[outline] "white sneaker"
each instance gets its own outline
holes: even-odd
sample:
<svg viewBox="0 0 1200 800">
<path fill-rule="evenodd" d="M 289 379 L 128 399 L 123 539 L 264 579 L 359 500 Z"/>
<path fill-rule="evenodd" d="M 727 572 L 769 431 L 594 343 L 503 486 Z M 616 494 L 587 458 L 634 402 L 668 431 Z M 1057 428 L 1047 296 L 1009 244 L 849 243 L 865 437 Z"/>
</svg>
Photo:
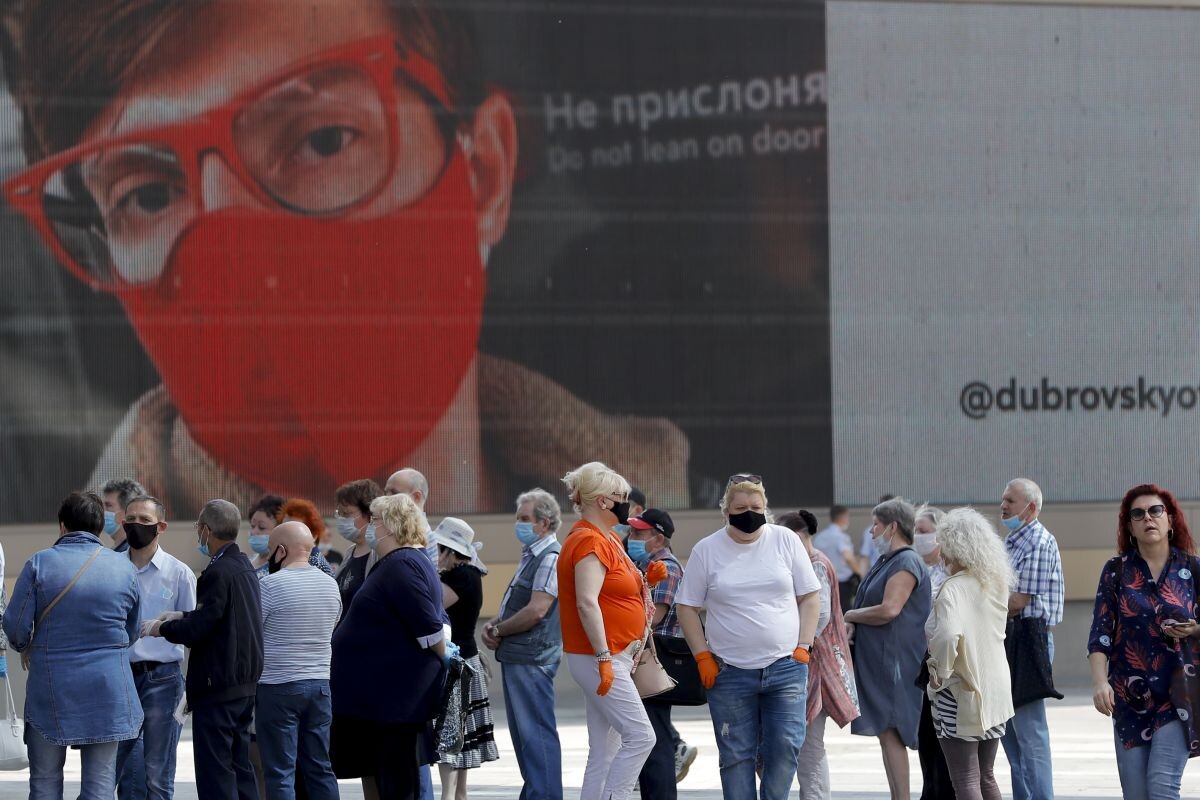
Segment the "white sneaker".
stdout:
<svg viewBox="0 0 1200 800">
<path fill-rule="evenodd" d="M 686 777 L 690 767 L 696 759 L 698 752 L 698 748 L 688 745 L 682 741 L 677 747 L 675 754 L 675 760 L 676 782 L 679 783 Z"/>
</svg>

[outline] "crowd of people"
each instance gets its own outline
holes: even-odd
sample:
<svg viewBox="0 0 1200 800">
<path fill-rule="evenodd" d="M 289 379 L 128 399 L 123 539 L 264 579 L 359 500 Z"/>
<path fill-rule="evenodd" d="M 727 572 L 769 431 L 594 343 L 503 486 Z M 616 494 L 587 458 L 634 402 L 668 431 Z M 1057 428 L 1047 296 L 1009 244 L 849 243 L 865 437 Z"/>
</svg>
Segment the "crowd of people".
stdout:
<svg viewBox="0 0 1200 800">
<path fill-rule="evenodd" d="M 66 748 L 82 753 L 82 798 L 171 798 L 181 726 L 191 716 L 197 789 L 200 798 L 338 798 L 338 779 L 359 779 L 367 798 L 433 798 L 432 764 L 437 764 L 443 800 L 465 800 L 469 771 L 499 758 L 489 695 L 490 661 L 496 661 L 524 800 L 563 798 L 562 753 L 556 724 L 554 680 L 561 661 L 584 695 L 589 746 L 580 800 L 670 799 L 696 753 L 671 724 L 672 705 L 708 703 L 726 800 L 783 800 L 797 782 L 803 799 L 829 798 L 832 788 L 823 735 L 828 721 L 878 740 L 891 798 L 910 798 L 909 749 L 919 750 L 923 799 L 999 800 L 994 763 L 1003 746 L 1016 800 L 1048 800 L 1054 796 L 1045 699 L 1053 696 L 1053 627 L 1062 621 L 1065 592 L 1057 541 L 1040 521 L 1044 496 L 1035 482 L 1019 477 L 1006 486 L 999 506 L 1003 537 L 984 515 L 967 506 L 946 511 L 888 495 L 872 510 L 870 553 L 852 546 L 844 507 L 834 505 L 825 531 L 807 509 L 774 516 L 761 476 L 731 475 L 720 503 L 721 527 L 695 544 L 685 565 L 671 549 L 674 522 L 613 469 L 591 461 L 563 477 L 564 493 L 578 517 L 560 541 L 563 514 L 555 494 L 536 487 L 516 497 L 514 531 L 522 555 L 495 616 L 479 626 L 486 569 L 471 525 L 451 516 L 432 528 L 423 510 L 430 485 L 414 468 L 395 472 L 383 487 L 365 478 L 337 488 L 333 528 L 350 546 L 340 560 L 312 500 L 265 496 L 247 510 L 250 554 L 237 546 L 243 511 L 222 498 L 205 503 L 195 524 L 196 546 L 210 561 L 199 577 L 162 547 L 168 509 L 129 478 L 66 497 L 59 510 L 57 540 L 25 563 L 3 614 L 4 645 L 18 652 L 29 674 L 25 714 L 31 798 L 62 798 Z M 1124 798 L 1178 798 L 1186 760 L 1200 753 L 1197 603 L 1200 569 L 1184 514 L 1170 491 L 1148 483 L 1128 490 L 1118 513 L 1117 552 L 1101 574 L 1088 646 L 1096 710 L 1113 718 L 1115 752 Z"/>
</svg>

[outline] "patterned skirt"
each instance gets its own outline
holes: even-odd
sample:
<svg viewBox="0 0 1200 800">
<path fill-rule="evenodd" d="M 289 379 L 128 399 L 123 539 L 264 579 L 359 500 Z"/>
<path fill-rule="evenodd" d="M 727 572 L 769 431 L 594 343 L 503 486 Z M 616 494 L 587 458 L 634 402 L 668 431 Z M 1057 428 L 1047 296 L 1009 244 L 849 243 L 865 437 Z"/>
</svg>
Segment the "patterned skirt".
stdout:
<svg viewBox="0 0 1200 800">
<path fill-rule="evenodd" d="M 1002 723 L 989 729 L 981 736 L 966 736 L 957 734 L 957 714 L 958 704 L 952 692 L 948 688 L 937 692 L 931 702 L 931 713 L 933 725 L 937 738 L 950 738 L 967 741 L 984 741 L 1001 738 L 1006 733 L 1006 723 Z"/>
<path fill-rule="evenodd" d="M 466 661 L 474 670 L 464 702 L 465 708 L 464 742 L 461 751 L 456 754 L 444 754 L 439 759 L 439 763 L 451 765 L 456 769 L 471 769 L 480 767 L 483 763 L 498 760 L 499 756 L 494 738 L 494 727 L 487 686 L 488 680 L 481 657 L 478 653 Z"/>
</svg>

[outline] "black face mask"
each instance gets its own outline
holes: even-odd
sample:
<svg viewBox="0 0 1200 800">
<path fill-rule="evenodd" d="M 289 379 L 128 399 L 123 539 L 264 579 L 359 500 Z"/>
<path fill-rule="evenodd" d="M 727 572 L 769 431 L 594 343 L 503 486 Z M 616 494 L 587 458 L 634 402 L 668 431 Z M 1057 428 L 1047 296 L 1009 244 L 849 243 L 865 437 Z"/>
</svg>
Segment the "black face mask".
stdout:
<svg viewBox="0 0 1200 800">
<path fill-rule="evenodd" d="M 133 549 L 139 550 L 148 546 L 158 534 L 158 524 L 148 524 L 132 522 L 124 522 L 123 526 L 129 545 Z"/>
<path fill-rule="evenodd" d="M 742 532 L 749 534 L 753 533 L 766 524 L 766 518 L 764 514 L 752 510 L 748 510 L 737 514 L 729 515 L 729 523 Z"/>
<path fill-rule="evenodd" d="M 610 511 L 616 516 L 618 523 L 623 525 L 628 522 L 628 514 L 630 506 L 630 502 L 624 502 L 620 503 L 616 503 Z"/>
<path fill-rule="evenodd" d="M 279 571 L 282 567 L 282 559 L 276 560 L 273 553 L 268 562 L 268 573 L 273 574 Z M 279 548 L 275 551 L 278 552 Z M 285 555 L 286 557 L 286 550 Z"/>
</svg>

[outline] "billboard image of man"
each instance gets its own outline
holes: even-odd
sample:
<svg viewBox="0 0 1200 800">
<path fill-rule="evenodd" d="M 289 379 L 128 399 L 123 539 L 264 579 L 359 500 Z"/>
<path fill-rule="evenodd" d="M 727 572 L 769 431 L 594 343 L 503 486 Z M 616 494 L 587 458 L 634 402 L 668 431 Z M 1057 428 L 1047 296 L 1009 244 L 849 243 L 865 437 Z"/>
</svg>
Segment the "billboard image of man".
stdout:
<svg viewBox="0 0 1200 800">
<path fill-rule="evenodd" d="M 264 489 L 323 498 L 347 476 L 380 473 L 403 461 L 456 466 L 456 507 L 487 508 L 508 465 L 487 463 L 480 444 L 480 382 L 546 394 L 558 388 L 512 364 L 479 358 L 476 349 L 486 282 L 485 259 L 504 234 L 518 148 L 512 109 L 502 93 L 483 90 L 468 25 L 424 4 L 388 6 L 376 0 L 325 0 L 297 9 L 270 2 L 185 4 L 48 0 L 27 4 L 19 49 L 26 145 L 35 165 L 8 185 L 9 199 L 29 217 L 67 268 L 99 290 L 114 292 L 164 382 L 135 402 L 100 458 L 97 476 L 128 470 L 183 513 L 216 492 L 244 501 Z M 653 438 L 673 442 L 651 480 L 684 468 L 687 446 L 668 423 L 657 422 Z M 351 392 L 337 372 L 363 376 Z"/>
</svg>

